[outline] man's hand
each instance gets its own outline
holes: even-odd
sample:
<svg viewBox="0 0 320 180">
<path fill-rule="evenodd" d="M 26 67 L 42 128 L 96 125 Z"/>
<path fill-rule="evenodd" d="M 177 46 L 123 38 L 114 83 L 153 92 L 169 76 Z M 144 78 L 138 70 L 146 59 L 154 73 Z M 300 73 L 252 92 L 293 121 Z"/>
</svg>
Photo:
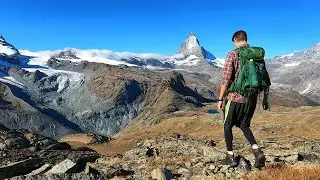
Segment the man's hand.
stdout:
<svg viewBox="0 0 320 180">
<path fill-rule="evenodd" d="M 268 96 L 265 95 L 263 99 L 262 106 L 263 106 L 263 110 L 268 110 L 269 106 L 268 108 Z"/>
<path fill-rule="evenodd" d="M 268 110 L 269 108 L 268 97 L 269 99 L 269 87 L 265 87 L 267 88 L 264 88 L 264 96 L 262 104 L 263 108 L 263 110 Z"/>
<path fill-rule="evenodd" d="M 218 110 L 223 110 L 224 108 L 223 98 L 226 90 L 227 88 L 227 86 L 223 85 L 221 85 L 220 94 L 218 104 L 217 106 Z"/>
<path fill-rule="evenodd" d="M 218 101 L 218 105 L 217 106 L 218 110 L 223 110 L 224 109 L 223 105 L 223 101 Z"/>
</svg>

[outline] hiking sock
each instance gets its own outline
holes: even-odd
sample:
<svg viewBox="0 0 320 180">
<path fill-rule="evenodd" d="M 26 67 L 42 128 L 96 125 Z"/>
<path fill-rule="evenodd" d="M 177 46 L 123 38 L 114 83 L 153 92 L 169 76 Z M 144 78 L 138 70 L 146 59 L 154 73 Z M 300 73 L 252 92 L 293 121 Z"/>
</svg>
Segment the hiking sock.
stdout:
<svg viewBox="0 0 320 180">
<path fill-rule="evenodd" d="M 233 151 L 228 151 L 226 152 L 230 155 L 234 155 Z"/>
<path fill-rule="evenodd" d="M 252 149 L 258 149 L 259 148 L 257 144 L 253 144 L 252 147 Z"/>
</svg>

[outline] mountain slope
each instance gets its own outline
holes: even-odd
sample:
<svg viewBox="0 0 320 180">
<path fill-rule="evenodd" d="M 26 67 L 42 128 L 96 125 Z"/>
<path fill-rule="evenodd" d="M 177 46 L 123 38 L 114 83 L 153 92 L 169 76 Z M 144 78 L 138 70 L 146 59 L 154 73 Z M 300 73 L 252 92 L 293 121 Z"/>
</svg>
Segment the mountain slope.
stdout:
<svg viewBox="0 0 320 180">
<path fill-rule="evenodd" d="M 182 44 L 180 49 L 178 53 L 181 54 L 182 54 L 186 57 L 188 57 L 192 55 L 196 56 L 199 58 L 204 59 L 215 60 L 216 59 L 214 55 L 213 55 L 202 47 L 200 44 L 199 40 L 197 38 L 194 33 L 191 32 L 189 36 L 186 41 Z"/>
<path fill-rule="evenodd" d="M 50 116 L 49 110 L 43 107 L 39 106 L 32 106 L 32 101 L 25 92 L 17 87 L 11 85 L 7 85 L 0 82 L 0 123 L 11 129 L 27 129 L 33 132 L 39 133 L 43 135 L 57 139 L 67 134 L 73 133 L 77 131 L 67 125 L 66 122 L 61 121 L 57 121 Z M 28 102 L 26 102 L 19 98 L 24 98 Z M 20 95 L 24 97 L 16 97 Z"/>
<path fill-rule="evenodd" d="M 288 55 L 276 57 L 267 63 L 267 67 L 270 74 L 273 85 L 274 88 L 279 89 L 291 90 L 303 95 L 319 103 L 320 103 L 320 70 L 320 42 L 312 47 L 306 50 L 299 52 L 293 53 Z"/>
<path fill-rule="evenodd" d="M 163 71 L 156 72 L 137 67 L 119 66 L 114 66 L 84 61 L 65 60 L 54 58 L 50 58 L 45 67 L 32 65 L 17 67 L 13 67 L 9 66 L 1 70 L 4 74 L 23 86 L 25 94 L 24 96 L 30 97 L 29 105 L 36 107 L 42 107 L 49 111 L 44 111 L 48 116 L 52 117 L 53 121 L 58 121 L 77 132 L 82 131 L 109 136 L 116 134 L 126 127 L 138 116 L 143 117 L 148 124 L 160 121 L 162 117 L 183 108 L 202 106 L 202 103 L 210 101 L 186 86 L 182 75 L 178 73 Z M 31 58 L 29 62 L 37 63 L 43 65 L 44 59 Z M 11 88 L 17 87 L 10 82 Z M 65 136 L 68 132 L 61 131 Z M 8 124 L 5 118 L 3 124 Z M 24 98 L 21 95 L 17 98 Z"/>
<path fill-rule="evenodd" d="M 20 54 L 18 50 L 11 44 L 6 41 L 2 35 L 0 35 L 0 60 L 15 64 L 20 64 Z"/>
</svg>

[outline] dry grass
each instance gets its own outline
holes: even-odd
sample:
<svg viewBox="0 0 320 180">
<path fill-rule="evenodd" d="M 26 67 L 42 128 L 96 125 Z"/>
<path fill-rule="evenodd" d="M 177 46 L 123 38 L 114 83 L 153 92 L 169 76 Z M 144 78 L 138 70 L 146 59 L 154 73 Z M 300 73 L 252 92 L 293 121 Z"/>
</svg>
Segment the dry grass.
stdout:
<svg viewBox="0 0 320 180">
<path fill-rule="evenodd" d="M 139 120 L 139 125 L 133 124 L 119 135 L 116 139 L 101 145 L 90 145 L 89 147 L 104 155 L 113 156 L 117 154 L 121 154 L 135 147 L 138 141 L 154 137 L 165 136 L 170 136 L 176 134 L 176 133 L 189 136 L 200 139 L 205 138 L 212 139 L 217 143 L 217 147 L 223 149 L 225 148 L 223 129 L 222 125 L 216 125 L 212 122 L 213 116 L 207 113 L 207 109 L 216 109 L 216 104 L 211 104 L 202 108 L 176 113 L 176 116 L 166 119 L 155 125 L 143 125 Z M 306 140 L 313 140 L 320 137 L 320 107 L 308 107 L 290 108 L 277 106 L 273 106 L 271 112 L 265 111 L 259 111 L 258 107 L 252 125 L 253 132 L 258 140 L 263 140 L 269 138 L 286 138 L 282 135 L 289 136 L 300 137 Z M 240 129 L 234 128 L 234 140 L 246 143 L 246 141 Z M 272 128 L 265 129 L 269 126 Z"/>
<path fill-rule="evenodd" d="M 223 138 L 223 128 L 220 126 L 212 126 L 209 124 L 212 117 L 207 115 L 207 113 L 195 112 L 187 112 L 181 117 L 176 117 L 167 119 L 159 123 L 154 125 L 136 126 L 132 126 L 122 132 L 118 138 L 107 143 L 103 145 L 93 145 L 89 147 L 93 149 L 102 154 L 107 155 L 111 155 L 120 154 L 124 152 L 133 148 L 138 140 L 142 140 L 154 137 L 165 136 L 171 136 L 175 134 L 187 135 L 196 138 L 208 138 L 214 140 Z"/>
<path fill-rule="evenodd" d="M 263 171 L 253 174 L 244 177 L 245 180 L 320 180 L 320 165 L 316 166 L 315 165 L 311 166 L 271 166 L 273 165 L 269 166 Z"/>
<path fill-rule="evenodd" d="M 95 139 L 94 140 L 94 135 L 90 134 L 83 134 L 77 133 L 79 134 L 74 134 L 65 136 L 60 139 L 60 142 L 77 142 L 85 144 L 89 144 L 93 143 Z"/>
</svg>

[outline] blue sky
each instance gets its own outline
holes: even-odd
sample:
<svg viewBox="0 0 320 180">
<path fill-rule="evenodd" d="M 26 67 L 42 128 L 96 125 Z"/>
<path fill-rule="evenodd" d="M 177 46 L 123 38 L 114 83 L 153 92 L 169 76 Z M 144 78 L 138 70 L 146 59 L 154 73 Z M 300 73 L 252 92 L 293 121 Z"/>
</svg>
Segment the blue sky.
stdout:
<svg viewBox="0 0 320 180">
<path fill-rule="evenodd" d="M 48 0 L 44 1 L 36 0 L 17 0 L 13 1 L 2 1 L 0 7 L 0 32 L 5 38 L 19 49 L 40 50 L 51 50 L 72 47 L 82 49 L 94 48 L 121 51 L 172 54 L 177 52 L 181 44 L 192 30 L 200 40 L 201 45 L 218 57 L 224 58 L 229 50 L 234 49 L 230 38 L 236 30 L 242 29 L 248 31 L 250 45 L 262 46 L 266 49 L 267 57 L 290 53 L 294 51 L 306 49 L 320 41 L 320 4 L 318 0 L 291 1 L 287 0 L 250 1 L 246 0 L 239 1 L 209 0 L 153 0 L 89 0 Z"/>
</svg>

